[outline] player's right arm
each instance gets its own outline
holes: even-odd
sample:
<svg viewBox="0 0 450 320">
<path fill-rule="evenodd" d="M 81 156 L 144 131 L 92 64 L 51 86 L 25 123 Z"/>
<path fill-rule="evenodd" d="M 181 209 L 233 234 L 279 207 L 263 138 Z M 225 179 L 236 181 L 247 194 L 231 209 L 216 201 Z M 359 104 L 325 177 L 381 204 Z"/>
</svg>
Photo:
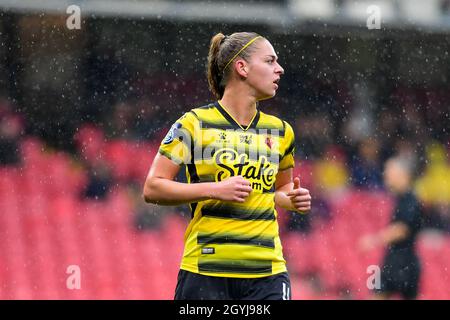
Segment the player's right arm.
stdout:
<svg viewBox="0 0 450 320">
<path fill-rule="evenodd" d="M 176 164 L 166 157 L 158 153 L 154 160 L 144 185 L 143 196 L 146 202 L 162 205 L 177 205 L 187 203 L 196 202 L 209 199 L 214 199 L 228 201 L 244 202 L 252 189 L 249 182 L 239 175 L 219 182 L 190 183 L 181 183 L 174 180 L 180 170 L 180 166 Z"/>
<path fill-rule="evenodd" d="M 234 177 L 218 182 L 190 183 L 183 183 L 174 181 L 180 169 L 181 165 L 189 163 L 193 161 L 192 151 L 192 144 L 196 135 L 200 135 L 196 115 L 190 112 L 184 115 L 174 123 L 167 135 L 162 142 L 158 153 L 155 157 L 144 185 L 143 196 L 146 202 L 162 205 L 177 205 L 187 203 L 198 202 L 203 200 L 212 199 L 228 201 L 244 202 L 252 190 L 249 182 L 240 176 Z"/>
</svg>

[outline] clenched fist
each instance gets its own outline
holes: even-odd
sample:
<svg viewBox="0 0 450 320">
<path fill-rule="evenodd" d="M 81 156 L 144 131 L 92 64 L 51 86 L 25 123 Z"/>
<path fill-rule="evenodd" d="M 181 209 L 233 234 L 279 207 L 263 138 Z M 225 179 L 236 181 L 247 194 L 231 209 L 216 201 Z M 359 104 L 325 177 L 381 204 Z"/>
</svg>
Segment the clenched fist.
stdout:
<svg viewBox="0 0 450 320">
<path fill-rule="evenodd" d="M 235 201 L 240 203 L 245 202 L 246 198 L 249 196 L 252 191 L 251 183 L 245 179 L 241 176 L 234 176 L 229 178 L 215 184 L 212 198 L 225 201 Z"/>
<path fill-rule="evenodd" d="M 301 188 L 300 183 L 300 179 L 301 178 L 298 177 L 294 178 L 294 185 L 293 190 L 287 193 L 287 195 L 290 199 L 293 207 L 294 207 L 296 211 L 304 212 L 305 211 L 309 211 L 311 208 L 311 198 L 309 190 L 304 188 Z"/>
</svg>

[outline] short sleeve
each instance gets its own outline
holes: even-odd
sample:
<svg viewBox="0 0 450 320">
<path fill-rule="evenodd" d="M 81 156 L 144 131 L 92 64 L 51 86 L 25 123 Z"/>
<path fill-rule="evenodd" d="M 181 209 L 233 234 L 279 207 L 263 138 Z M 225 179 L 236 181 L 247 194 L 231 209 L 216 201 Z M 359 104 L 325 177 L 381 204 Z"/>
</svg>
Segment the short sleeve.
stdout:
<svg viewBox="0 0 450 320">
<path fill-rule="evenodd" d="M 194 135 L 195 117 L 192 112 L 188 112 L 178 119 L 171 127 L 165 137 L 162 141 L 159 148 L 159 153 L 165 156 L 177 164 L 181 165 L 190 163 L 194 140 L 193 139 Z"/>
<path fill-rule="evenodd" d="M 285 135 L 283 140 L 283 144 L 280 149 L 281 150 L 282 150 L 280 162 L 279 167 L 279 171 L 284 170 L 295 167 L 294 166 L 295 138 L 294 132 L 292 128 L 287 122 L 283 121 L 285 129 Z"/>
</svg>

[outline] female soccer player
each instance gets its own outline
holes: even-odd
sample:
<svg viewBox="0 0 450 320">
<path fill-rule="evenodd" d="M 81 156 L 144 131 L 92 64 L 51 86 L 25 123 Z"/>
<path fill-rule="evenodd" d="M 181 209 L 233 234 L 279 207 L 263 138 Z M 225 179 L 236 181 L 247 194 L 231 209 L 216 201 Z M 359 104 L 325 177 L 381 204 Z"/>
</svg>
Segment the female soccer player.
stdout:
<svg viewBox="0 0 450 320">
<path fill-rule="evenodd" d="M 185 245 L 174 299 L 225 299 L 286 300 L 291 298 L 290 284 L 278 231 L 276 205 L 292 211 L 303 212 L 310 210 L 311 198 L 308 190 L 301 188 L 299 178 L 292 179 L 292 169 L 294 165 L 294 133 L 292 127 L 282 119 L 258 111 L 257 102 L 275 96 L 279 81 L 284 71 L 270 42 L 259 34 L 248 32 L 239 32 L 228 36 L 218 33 L 211 40 L 208 59 L 207 75 L 210 89 L 218 100 L 208 105 L 190 110 L 175 122 L 161 144 L 159 151 L 154 160 L 145 183 L 143 194 L 146 201 L 162 205 L 174 205 L 189 203 L 192 211 L 192 218 L 185 234 Z M 174 181 L 183 163 L 186 167 L 188 184 Z"/>
</svg>

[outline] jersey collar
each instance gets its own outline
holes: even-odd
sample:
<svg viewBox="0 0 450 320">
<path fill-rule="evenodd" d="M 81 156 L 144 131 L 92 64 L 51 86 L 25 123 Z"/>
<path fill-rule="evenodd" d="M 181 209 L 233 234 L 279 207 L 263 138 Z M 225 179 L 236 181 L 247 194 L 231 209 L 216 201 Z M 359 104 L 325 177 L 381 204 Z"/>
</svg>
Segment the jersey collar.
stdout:
<svg viewBox="0 0 450 320">
<path fill-rule="evenodd" d="M 256 128 L 256 126 L 259 120 L 260 116 L 260 112 L 261 111 L 257 110 L 249 125 L 245 128 L 239 124 L 223 106 L 218 100 L 214 104 L 217 109 L 228 122 L 233 126 L 242 130 L 243 131 L 247 131 L 247 130 L 252 128 L 252 129 Z"/>
</svg>

